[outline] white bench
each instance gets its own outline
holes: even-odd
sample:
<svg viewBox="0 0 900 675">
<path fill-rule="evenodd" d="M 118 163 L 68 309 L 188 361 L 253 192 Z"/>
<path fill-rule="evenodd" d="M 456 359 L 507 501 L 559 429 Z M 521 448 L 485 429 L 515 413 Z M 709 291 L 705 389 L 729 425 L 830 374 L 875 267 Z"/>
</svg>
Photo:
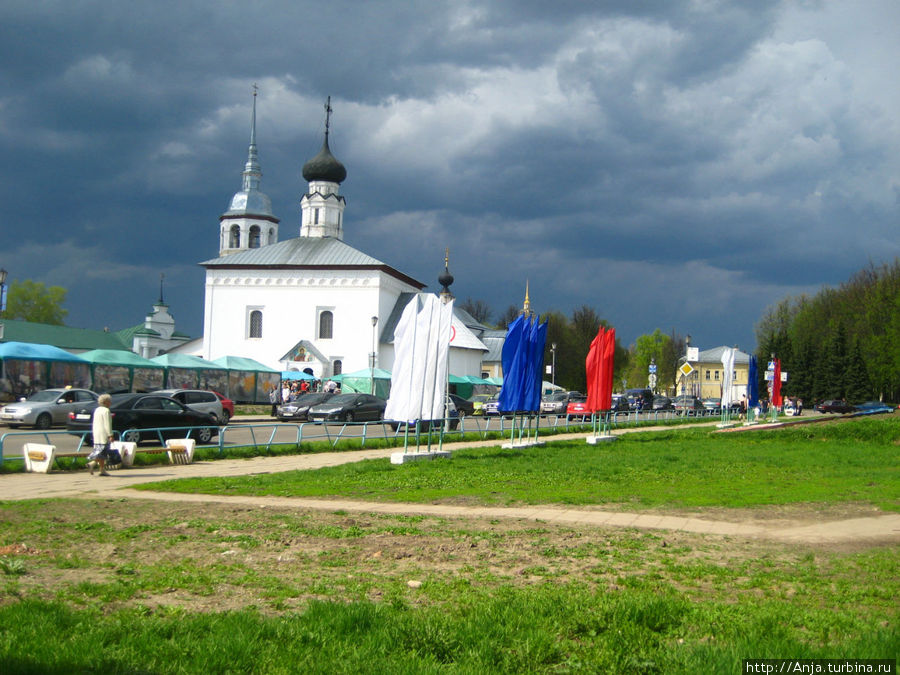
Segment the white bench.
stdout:
<svg viewBox="0 0 900 675">
<path fill-rule="evenodd" d="M 49 473 L 55 459 L 62 457 L 82 457 L 87 458 L 90 452 L 59 452 L 54 445 L 35 443 L 25 443 L 23 447 L 23 455 L 26 472 L 36 472 Z M 114 468 L 120 466 L 127 469 L 133 465 L 136 448 L 136 444 L 132 442 L 113 441 L 110 448 L 118 449 L 122 458 L 121 465 L 111 465 L 107 464 L 107 468 Z"/>
<path fill-rule="evenodd" d="M 166 449 L 170 464 L 188 464 L 192 463 L 195 447 L 195 439 L 186 438 L 184 439 L 170 439 L 166 441 Z"/>
<path fill-rule="evenodd" d="M 56 454 L 57 446 L 37 443 L 25 443 L 23 447 L 23 456 L 25 464 L 25 470 L 28 472 L 36 472 L 49 473 L 51 467 Z M 86 456 L 84 452 L 79 454 Z"/>
</svg>

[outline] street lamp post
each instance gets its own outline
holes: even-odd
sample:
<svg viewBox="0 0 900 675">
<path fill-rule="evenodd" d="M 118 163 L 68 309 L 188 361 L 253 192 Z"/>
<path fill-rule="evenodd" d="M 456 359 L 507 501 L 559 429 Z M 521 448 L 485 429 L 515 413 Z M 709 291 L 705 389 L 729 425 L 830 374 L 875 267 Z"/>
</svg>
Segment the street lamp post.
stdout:
<svg viewBox="0 0 900 675">
<path fill-rule="evenodd" d="M 372 330 L 372 350 L 370 358 L 371 395 L 375 395 L 375 383 L 374 372 L 377 354 L 376 331 L 376 326 L 378 322 L 378 316 L 371 316 Z"/>
<path fill-rule="evenodd" d="M 551 344 L 552 364 L 551 369 L 552 367 L 551 374 L 551 381 L 555 386 L 555 381 L 556 367 L 555 369 L 556 355 L 557 343 L 553 342 Z"/>
</svg>

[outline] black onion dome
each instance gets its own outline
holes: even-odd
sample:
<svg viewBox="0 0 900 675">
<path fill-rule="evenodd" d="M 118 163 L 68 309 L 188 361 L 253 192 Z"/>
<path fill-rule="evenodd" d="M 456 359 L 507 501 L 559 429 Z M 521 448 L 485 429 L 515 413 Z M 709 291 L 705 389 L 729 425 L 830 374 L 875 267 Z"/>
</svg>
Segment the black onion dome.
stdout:
<svg viewBox="0 0 900 675">
<path fill-rule="evenodd" d="M 309 182 L 316 181 L 326 181 L 340 184 L 345 180 L 347 173 L 345 168 L 332 154 L 329 147 L 327 135 L 326 136 L 322 148 L 318 154 L 303 165 L 302 171 L 302 175 L 305 180 Z"/>
<path fill-rule="evenodd" d="M 455 278 L 446 270 L 438 277 L 438 281 L 445 289 L 449 289 L 449 286 L 453 284 Z"/>
</svg>

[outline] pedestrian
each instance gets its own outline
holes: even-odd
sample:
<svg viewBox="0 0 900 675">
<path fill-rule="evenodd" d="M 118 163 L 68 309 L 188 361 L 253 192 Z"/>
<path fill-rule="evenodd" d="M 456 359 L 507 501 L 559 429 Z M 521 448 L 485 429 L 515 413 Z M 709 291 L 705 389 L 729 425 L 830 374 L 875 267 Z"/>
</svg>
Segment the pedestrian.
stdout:
<svg viewBox="0 0 900 675">
<path fill-rule="evenodd" d="M 103 394 L 99 397 L 97 407 L 93 413 L 92 424 L 93 450 L 88 458 L 89 474 L 93 475 L 94 469 L 98 467 L 100 476 L 106 476 L 110 475 L 104 470 L 111 443 L 113 439 L 110 408 L 111 398 L 109 394 Z"/>
<path fill-rule="evenodd" d="M 271 405 L 271 409 L 270 416 L 275 417 L 277 412 L 277 408 L 279 401 L 280 388 L 277 386 L 273 386 L 270 391 L 269 396 L 270 401 Z"/>
<path fill-rule="evenodd" d="M 740 406 L 739 419 L 744 420 L 746 416 L 747 412 L 747 407 L 748 407 L 746 395 L 743 395 L 740 402 Z"/>
</svg>

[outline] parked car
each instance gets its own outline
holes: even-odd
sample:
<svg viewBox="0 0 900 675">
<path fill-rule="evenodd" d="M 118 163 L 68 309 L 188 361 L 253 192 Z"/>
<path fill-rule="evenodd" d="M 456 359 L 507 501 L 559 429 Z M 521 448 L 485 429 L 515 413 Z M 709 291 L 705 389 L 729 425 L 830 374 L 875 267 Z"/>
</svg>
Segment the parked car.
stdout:
<svg viewBox="0 0 900 675">
<path fill-rule="evenodd" d="M 308 420 L 318 422 L 341 421 L 345 422 L 364 421 L 378 421 L 382 419 L 386 404 L 385 400 L 369 394 L 357 393 L 344 393 L 335 395 L 326 401 L 312 407 L 308 412 Z"/>
<path fill-rule="evenodd" d="M 721 398 L 707 398 L 702 400 L 703 405 L 706 410 L 712 413 L 717 413 L 721 412 Z"/>
<path fill-rule="evenodd" d="M 623 394 L 612 394 L 611 410 L 614 412 L 626 412 L 630 410 L 630 403 L 627 396 Z"/>
<path fill-rule="evenodd" d="M 494 395 L 483 404 L 482 409 L 482 414 L 486 416 L 492 416 L 499 415 L 499 393 Z"/>
<path fill-rule="evenodd" d="M 843 414 L 857 411 L 855 407 L 849 404 L 844 400 L 826 400 L 814 406 L 816 410 L 821 413 L 836 413 Z"/>
<path fill-rule="evenodd" d="M 227 424 L 228 420 L 224 413 L 224 407 L 219 397 L 213 391 L 186 389 L 165 389 L 155 391 L 154 393 L 166 396 L 173 398 L 191 409 L 213 415 L 220 424 Z"/>
<path fill-rule="evenodd" d="M 296 400 L 285 403 L 277 407 L 276 413 L 279 421 L 306 421 L 308 418 L 308 411 L 314 406 L 325 402 L 335 394 L 328 392 L 314 392 L 300 395 Z"/>
<path fill-rule="evenodd" d="M 235 411 L 235 406 L 233 401 L 217 391 L 212 391 L 219 399 L 222 405 L 224 420 L 219 419 L 223 425 L 228 423 L 229 420 L 234 417 Z"/>
<path fill-rule="evenodd" d="M 855 407 L 857 411 L 863 414 L 870 414 L 893 413 L 895 409 L 894 405 L 885 404 L 879 401 L 868 401 L 856 406 Z"/>
<path fill-rule="evenodd" d="M 582 392 L 572 391 L 557 391 L 548 395 L 541 401 L 540 410 L 541 414 L 552 414 L 561 415 L 566 413 L 569 401 L 574 398 L 583 396 Z"/>
<path fill-rule="evenodd" d="M 676 411 L 690 414 L 691 412 L 705 410 L 705 407 L 700 399 L 691 395 L 679 395 L 673 401 L 673 406 Z"/>
<path fill-rule="evenodd" d="M 173 398 L 155 393 L 141 393 L 113 394 L 110 407 L 112 419 L 112 428 L 121 434 L 121 440 L 128 442 L 139 442 L 143 440 L 159 439 L 158 428 L 166 429 L 161 432 L 163 438 L 183 438 L 188 433 L 185 428 L 191 428 L 190 436 L 196 439 L 198 443 L 207 443 L 218 434 L 218 420 L 214 415 L 189 408 Z M 97 404 L 94 402 L 68 415 L 67 429 L 78 436 L 87 431 L 87 438 L 91 443 L 92 415 Z"/>
<path fill-rule="evenodd" d="M 460 410 L 455 406 L 454 398 L 460 398 L 450 393 L 447 408 L 448 429 L 453 430 L 458 428 L 460 421 Z M 418 420 L 418 428 L 423 431 L 427 431 L 433 428 L 439 428 L 444 424 L 444 419 L 438 420 Z M 391 420 L 387 424 L 395 431 L 406 426 L 407 421 L 401 421 Z"/>
<path fill-rule="evenodd" d="M 492 394 L 480 394 L 472 397 L 473 410 L 472 414 L 477 416 L 485 414 L 483 409 L 484 403 L 488 401 L 492 398 Z"/>
<path fill-rule="evenodd" d="M 458 413 L 458 417 L 462 418 L 468 415 L 475 415 L 475 410 L 474 403 L 455 394 L 449 394 L 449 396 Z"/>
<path fill-rule="evenodd" d="M 651 406 L 653 410 L 659 411 L 660 410 L 671 410 L 675 408 L 672 401 L 668 396 L 658 395 L 653 398 Z"/>
<path fill-rule="evenodd" d="M 568 419 L 575 417 L 583 417 L 588 416 L 591 414 L 587 409 L 587 396 L 581 396 L 579 397 L 572 397 L 567 405 L 566 415 Z"/>
<path fill-rule="evenodd" d="M 66 424 L 70 412 L 80 409 L 86 405 L 96 403 L 98 396 L 95 392 L 85 389 L 67 388 L 55 388 L 36 392 L 26 399 L 18 402 L 10 403 L 0 409 L 0 421 L 4 422 L 11 428 L 17 428 L 22 425 L 33 426 L 38 429 L 49 429 L 53 424 L 62 425 Z"/>
<path fill-rule="evenodd" d="M 628 398 L 631 410 L 640 410 L 650 408 L 653 400 L 653 394 L 650 389 L 642 388 L 636 388 L 632 389 L 626 389 L 625 393 Z"/>
</svg>

